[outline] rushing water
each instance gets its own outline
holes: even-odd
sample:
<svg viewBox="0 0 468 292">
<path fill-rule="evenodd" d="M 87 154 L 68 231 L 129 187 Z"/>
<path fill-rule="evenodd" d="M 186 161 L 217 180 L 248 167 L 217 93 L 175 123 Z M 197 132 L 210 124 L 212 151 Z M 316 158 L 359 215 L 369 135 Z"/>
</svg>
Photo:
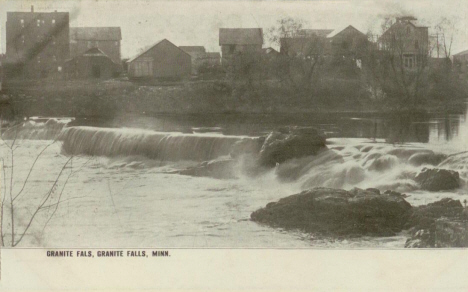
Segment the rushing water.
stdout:
<svg viewBox="0 0 468 292">
<path fill-rule="evenodd" d="M 268 203 L 311 187 L 320 186 L 349 189 L 354 187 L 388 189 L 404 192 L 410 196 L 406 199 L 413 205 L 425 204 L 446 197 L 467 200 L 465 185 L 452 192 L 429 192 L 420 190 L 413 177 L 426 165 L 420 157 L 426 155 L 452 155 L 440 162 L 440 167 L 459 171 L 463 181 L 468 181 L 468 173 L 466 168 L 468 131 L 464 116 L 425 117 L 412 119 L 406 128 L 395 130 L 393 119 L 370 116 L 356 116 L 336 115 L 327 117 L 278 117 L 266 116 L 254 117 L 124 118 L 103 122 L 66 119 L 33 119 L 3 134 L 4 143 L 1 147 L 4 164 L 2 192 L 8 195 L 11 185 L 15 205 L 15 236 L 17 241 L 43 199 L 50 194 L 50 198 L 41 208 L 19 246 L 76 247 L 363 247 L 404 247 L 405 234 L 387 238 L 366 238 L 339 240 L 317 238 L 312 235 L 262 226 L 249 220 L 252 212 Z M 329 150 L 316 156 L 291 160 L 253 177 L 244 171 L 245 159 L 240 159 L 236 169 L 239 179 L 221 179 L 185 176 L 173 173 L 203 161 L 227 156 L 234 144 L 240 141 L 255 143 L 253 138 L 285 125 L 315 126 L 327 134 Z M 5 207 L 4 226 L 7 244 L 11 237 L 10 210 Z M 12 172 L 10 146 L 14 151 Z M 403 136 L 410 142 L 403 143 L 397 138 Z"/>
</svg>

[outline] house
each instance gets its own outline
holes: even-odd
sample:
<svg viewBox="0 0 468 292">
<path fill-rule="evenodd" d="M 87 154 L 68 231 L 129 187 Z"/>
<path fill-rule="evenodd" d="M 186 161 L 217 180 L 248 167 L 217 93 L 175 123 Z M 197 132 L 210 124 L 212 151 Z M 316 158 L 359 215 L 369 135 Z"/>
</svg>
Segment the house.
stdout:
<svg viewBox="0 0 468 292">
<path fill-rule="evenodd" d="M 468 50 L 466 50 L 459 53 L 453 55 L 453 69 L 459 79 L 462 79 L 468 81 Z"/>
<path fill-rule="evenodd" d="M 10 69 L 6 72 L 8 74 L 30 78 L 38 78 L 50 76 L 56 74 L 60 74 L 64 61 L 69 58 L 69 12 L 34 12 L 34 6 L 31 6 L 31 12 L 7 12 L 6 31 L 6 64 Z"/>
<path fill-rule="evenodd" d="M 206 52 L 205 48 L 202 46 L 179 46 L 179 48 L 183 50 L 191 56 L 192 64 L 192 74 L 196 75 L 197 73 L 198 75 L 198 70 L 201 65 L 204 58 L 205 58 Z"/>
<path fill-rule="evenodd" d="M 417 19 L 410 16 L 396 18 L 396 22 L 391 25 L 381 36 L 378 41 L 379 50 L 390 53 L 402 58 L 403 66 L 408 69 L 414 69 L 421 62 L 422 58 L 427 58 L 429 51 L 429 44 L 428 27 L 417 25 Z"/>
<path fill-rule="evenodd" d="M 128 61 L 128 74 L 130 78 L 143 78 L 166 79 L 181 79 L 191 75 L 191 56 L 168 40 L 167 39 L 163 39 L 146 49 L 136 56 Z"/>
<path fill-rule="evenodd" d="M 221 62 L 223 66 L 227 66 L 234 55 L 241 53 L 257 54 L 261 54 L 262 50 L 263 40 L 263 32 L 262 28 L 219 28 L 219 45 L 221 46 L 222 58 Z"/>
<path fill-rule="evenodd" d="M 91 48 L 82 54 L 70 60 L 65 63 L 65 71 L 68 78 L 88 79 L 92 78 L 97 79 L 108 79 L 116 76 L 120 71 L 120 64 L 113 62 L 113 60 L 102 51 L 98 48 Z"/>
<path fill-rule="evenodd" d="M 121 40 L 122 40 L 120 27 L 70 27 L 70 54 L 71 58 L 82 55 L 85 52 L 92 48 L 98 48 L 105 54 L 112 59 L 114 63 L 121 63 Z"/>
<path fill-rule="evenodd" d="M 336 56 L 341 58 L 345 57 L 349 57 L 358 59 L 362 58 L 366 51 L 369 45 L 368 36 L 354 27 L 350 25 L 345 28 L 341 30 L 336 30 L 326 36 L 329 42 L 329 48 L 331 56 Z"/>
</svg>

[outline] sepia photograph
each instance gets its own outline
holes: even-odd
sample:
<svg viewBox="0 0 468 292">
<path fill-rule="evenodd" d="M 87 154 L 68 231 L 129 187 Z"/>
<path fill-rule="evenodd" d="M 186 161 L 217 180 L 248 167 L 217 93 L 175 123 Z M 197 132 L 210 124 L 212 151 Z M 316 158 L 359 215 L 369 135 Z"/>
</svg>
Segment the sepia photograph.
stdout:
<svg viewBox="0 0 468 292">
<path fill-rule="evenodd" d="M 468 246 L 468 3 L 462 0 L 439 3 L 435 1 L 263 1 L 35 0 L 0 0 L 0 248 L 4 251 L 38 249 L 48 258 L 83 257 L 172 257 L 173 249 L 188 250 L 342 250 L 457 250 Z"/>
</svg>

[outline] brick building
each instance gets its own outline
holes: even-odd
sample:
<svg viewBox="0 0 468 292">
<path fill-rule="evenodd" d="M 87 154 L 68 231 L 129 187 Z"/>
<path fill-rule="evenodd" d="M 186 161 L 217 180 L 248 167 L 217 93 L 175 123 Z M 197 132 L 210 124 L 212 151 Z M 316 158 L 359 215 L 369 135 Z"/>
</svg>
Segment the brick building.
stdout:
<svg viewBox="0 0 468 292">
<path fill-rule="evenodd" d="M 109 57 L 111 58 L 114 63 L 121 63 L 121 31 L 120 27 L 70 27 L 70 54 L 72 58 L 80 55 L 92 48 L 97 48 Z"/>
<path fill-rule="evenodd" d="M 8 76 L 20 76 L 28 78 L 36 78 L 53 76 L 61 73 L 64 61 L 69 58 L 69 12 L 34 12 L 34 7 L 31 7 L 31 12 L 7 12 L 6 31 L 6 59 L 5 64 Z"/>
</svg>

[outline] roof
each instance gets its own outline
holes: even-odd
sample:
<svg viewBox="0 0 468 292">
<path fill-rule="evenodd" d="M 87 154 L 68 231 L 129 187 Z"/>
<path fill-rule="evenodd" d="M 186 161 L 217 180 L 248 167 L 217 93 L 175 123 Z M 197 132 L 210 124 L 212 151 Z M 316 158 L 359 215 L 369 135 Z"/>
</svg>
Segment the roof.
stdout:
<svg viewBox="0 0 468 292">
<path fill-rule="evenodd" d="M 81 55 L 83 56 L 101 56 L 108 57 L 105 53 L 98 48 L 92 48 L 86 51 L 86 52 Z"/>
<path fill-rule="evenodd" d="M 456 54 L 453 55 L 456 56 L 468 55 L 468 50 L 465 50 Z"/>
<path fill-rule="evenodd" d="M 70 27 L 70 39 L 77 40 L 106 40 L 117 41 L 121 40 L 121 31 L 120 27 Z"/>
<path fill-rule="evenodd" d="M 219 28 L 219 45 L 250 45 L 254 44 L 263 45 L 263 32 L 262 28 Z"/>
<path fill-rule="evenodd" d="M 264 48 L 262 49 L 263 53 L 267 54 L 274 53 L 278 54 L 279 52 L 273 48 L 271 47 L 267 47 L 269 48 Z"/>
<path fill-rule="evenodd" d="M 351 25 L 348 25 L 348 26 L 340 30 L 339 29 L 335 30 L 329 34 L 328 33 L 327 38 L 332 38 L 341 33 L 345 31 L 350 29 L 355 31 L 363 35 L 363 36 L 367 36 L 366 35 Z"/>
<path fill-rule="evenodd" d="M 194 52 L 201 53 L 205 53 L 206 51 L 204 46 L 180 46 L 178 47 L 188 53 Z"/>
<path fill-rule="evenodd" d="M 139 53 L 134 57 L 127 61 L 127 63 L 131 63 L 132 62 L 144 54 L 148 51 L 157 46 L 161 43 L 165 41 L 170 43 L 171 44 L 176 48 L 183 52 L 187 55 L 191 57 L 190 55 L 179 47 L 178 47 L 168 40 L 166 39 L 162 39 L 151 45 L 146 47 Z"/>
<path fill-rule="evenodd" d="M 301 29 L 296 33 L 300 36 L 314 36 L 325 37 L 329 34 L 333 32 L 333 29 Z"/>
</svg>

